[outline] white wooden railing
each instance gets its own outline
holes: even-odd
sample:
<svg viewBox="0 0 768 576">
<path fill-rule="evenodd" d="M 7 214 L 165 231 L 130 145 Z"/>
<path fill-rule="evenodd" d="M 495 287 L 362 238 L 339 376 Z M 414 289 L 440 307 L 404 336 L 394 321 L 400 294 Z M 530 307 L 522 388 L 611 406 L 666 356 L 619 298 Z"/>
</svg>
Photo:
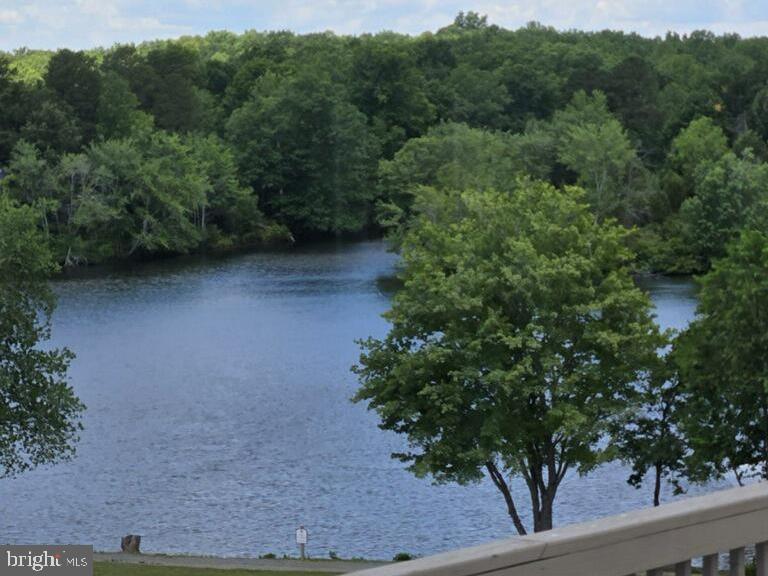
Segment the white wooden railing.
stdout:
<svg viewBox="0 0 768 576">
<path fill-rule="evenodd" d="M 743 576 L 745 569 L 745 547 L 755 545 L 756 576 L 768 576 L 768 482 L 745 487 L 721 491 L 664 505 L 521 537 L 516 537 L 488 544 L 355 573 L 364 576 L 619 576 L 644 573 L 650 576 L 672 573 L 682 576 L 691 574 L 691 560 L 701 558 L 703 576 L 718 575 L 720 553 L 725 553 L 723 564 L 730 576 Z"/>
</svg>

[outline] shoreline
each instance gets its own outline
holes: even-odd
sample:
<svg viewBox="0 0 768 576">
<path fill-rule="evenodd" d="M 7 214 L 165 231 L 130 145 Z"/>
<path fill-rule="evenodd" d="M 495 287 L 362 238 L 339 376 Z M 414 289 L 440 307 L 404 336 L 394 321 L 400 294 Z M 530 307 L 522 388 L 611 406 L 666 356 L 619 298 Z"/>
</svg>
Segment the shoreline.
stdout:
<svg viewBox="0 0 768 576">
<path fill-rule="evenodd" d="M 297 571 L 339 573 L 347 573 L 386 565 L 392 563 L 387 561 L 331 559 L 320 558 L 303 560 L 296 558 L 262 558 L 199 556 L 179 554 L 146 553 L 136 554 L 120 552 L 112 552 L 94 551 L 94 562 L 109 564 L 126 564 L 171 567 L 235 570 L 246 570 Z"/>
</svg>

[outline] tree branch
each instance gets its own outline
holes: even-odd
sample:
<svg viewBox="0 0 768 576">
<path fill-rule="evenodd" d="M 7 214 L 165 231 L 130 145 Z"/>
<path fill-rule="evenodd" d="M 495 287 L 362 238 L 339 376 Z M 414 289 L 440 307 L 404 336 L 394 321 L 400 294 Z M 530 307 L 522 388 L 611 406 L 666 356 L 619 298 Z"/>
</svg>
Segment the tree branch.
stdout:
<svg viewBox="0 0 768 576">
<path fill-rule="evenodd" d="M 506 502 L 509 514 L 517 530 L 520 535 L 526 535 L 527 532 L 518 513 L 509 487 L 506 481 L 494 462 L 489 460 L 486 464 L 486 468 L 493 482 L 502 494 Z"/>
</svg>

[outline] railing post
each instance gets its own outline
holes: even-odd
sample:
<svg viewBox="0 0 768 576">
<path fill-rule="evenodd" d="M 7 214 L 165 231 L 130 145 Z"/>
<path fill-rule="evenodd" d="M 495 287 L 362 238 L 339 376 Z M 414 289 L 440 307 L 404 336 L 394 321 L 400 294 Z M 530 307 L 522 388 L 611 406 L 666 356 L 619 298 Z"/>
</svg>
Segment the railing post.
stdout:
<svg viewBox="0 0 768 576">
<path fill-rule="evenodd" d="M 768 542 L 761 542 L 756 544 L 755 549 L 755 554 L 756 576 L 768 576 Z"/>
<path fill-rule="evenodd" d="M 742 548 L 733 549 L 730 551 L 729 566 L 729 576 L 745 576 L 745 550 L 742 546 Z"/>
<path fill-rule="evenodd" d="M 688 560 L 683 562 L 677 563 L 675 566 L 675 576 L 691 576 L 691 562 L 692 561 Z"/>
<path fill-rule="evenodd" d="M 718 576 L 719 572 L 719 554 L 711 554 L 703 557 L 703 563 L 702 576 Z"/>
</svg>

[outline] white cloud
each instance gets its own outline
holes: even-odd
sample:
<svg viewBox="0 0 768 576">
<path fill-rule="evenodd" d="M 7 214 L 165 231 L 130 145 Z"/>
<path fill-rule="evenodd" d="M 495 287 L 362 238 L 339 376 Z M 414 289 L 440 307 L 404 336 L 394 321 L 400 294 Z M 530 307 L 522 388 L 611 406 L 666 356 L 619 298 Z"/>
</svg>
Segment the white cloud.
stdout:
<svg viewBox="0 0 768 576">
<path fill-rule="evenodd" d="M 24 46 L 35 48 L 53 48 L 66 47 L 78 49 L 103 45 L 108 46 L 116 42 L 136 42 L 162 37 L 171 37 L 195 32 L 194 28 L 163 20 L 154 14 L 132 12 L 131 2 L 122 0 L 30 0 L 15 3 L 14 9 L 3 9 L 2 4 L 7 0 L 0 0 L 0 49 L 8 50 Z M 14 24 L 4 29 L 2 24 Z"/>
<path fill-rule="evenodd" d="M 1 9 L 0 12 L 0 26 L 5 25 L 17 24 L 22 23 L 24 19 L 20 13 L 16 10 Z"/>
<path fill-rule="evenodd" d="M 509 28 L 517 28 L 533 20 L 562 29 L 575 28 L 591 30 L 620 29 L 648 35 L 662 35 L 668 30 L 688 32 L 694 29 L 708 28 L 717 32 L 734 31 L 744 35 L 768 35 L 768 2 L 762 0 L 407 0 L 0 0 L 0 49 L 11 49 L 21 46 L 52 48 L 61 47 L 82 48 L 119 42 L 133 42 L 190 34 L 203 34 L 211 29 L 228 29 L 236 31 L 247 29 L 288 29 L 300 32 L 332 30 L 343 35 L 390 30 L 413 34 L 442 27 L 450 23 L 459 11 L 471 10 L 488 15 L 490 22 Z"/>
</svg>

